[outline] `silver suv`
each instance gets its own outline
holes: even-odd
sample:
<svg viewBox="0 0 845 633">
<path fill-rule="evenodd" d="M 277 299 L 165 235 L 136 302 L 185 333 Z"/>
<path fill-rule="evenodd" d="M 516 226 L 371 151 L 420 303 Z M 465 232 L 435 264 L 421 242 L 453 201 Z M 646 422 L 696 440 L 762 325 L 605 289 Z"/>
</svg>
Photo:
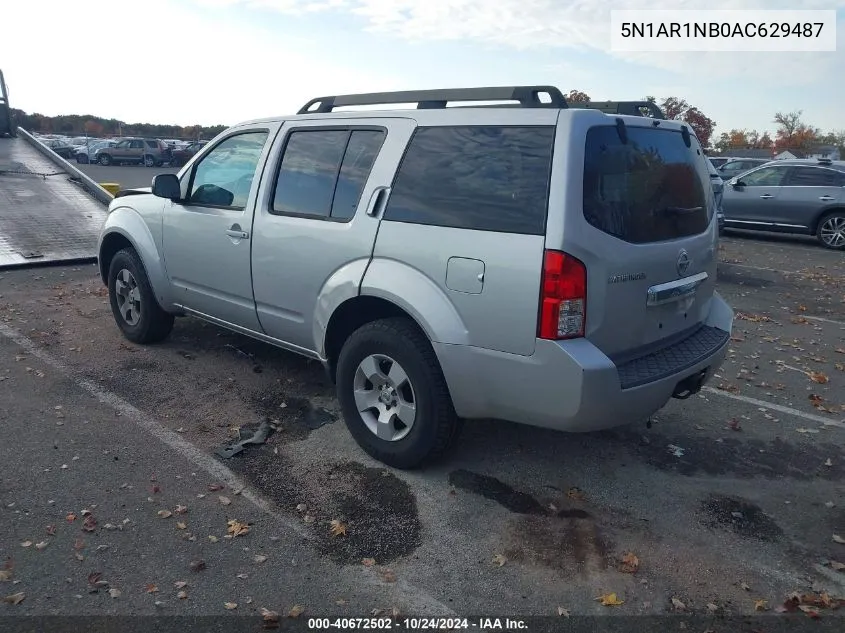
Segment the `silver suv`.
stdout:
<svg viewBox="0 0 845 633">
<path fill-rule="evenodd" d="M 733 321 L 732 310 L 715 291 L 717 238 L 714 197 L 703 152 L 693 132 L 681 122 L 624 114 L 624 103 L 590 108 L 570 108 L 558 88 L 531 86 L 336 96 L 312 100 L 295 115 L 249 121 L 227 130 L 207 145 L 177 174 L 156 175 L 151 190 L 127 192 L 113 201 L 99 240 L 99 263 L 117 325 L 131 342 L 152 343 L 169 335 L 176 315 L 194 316 L 322 362 L 334 381 L 348 430 L 368 454 L 393 467 L 412 468 L 442 454 L 457 436 L 463 419 L 496 418 L 567 431 L 592 431 L 648 418 L 672 398 L 686 398 L 698 391 L 724 360 Z M 335 111 L 339 107 L 417 103 L 417 110 Z M 510 107 L 480 106 L 491 101 L 510 102 Z"/>
</svg>

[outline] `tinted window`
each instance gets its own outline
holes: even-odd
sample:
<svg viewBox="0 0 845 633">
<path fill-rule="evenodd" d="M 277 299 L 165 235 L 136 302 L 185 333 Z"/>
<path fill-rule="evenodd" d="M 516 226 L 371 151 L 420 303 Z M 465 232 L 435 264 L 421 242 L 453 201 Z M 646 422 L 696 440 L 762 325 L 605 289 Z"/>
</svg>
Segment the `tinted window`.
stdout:
<svg viewBox="0 0 845 633">
<path fill-rule="evenodd" d="M 544 234 L 554 132 L 554 127 L 521 127 L 468 126 L 464 127 L 420 127 L 415 133 L 397 174 L 384 216 L 388 220 L 449 227 L 537 235 Z"/>
<path fill-rule="evenodd" d="M 833 170 L 813 167 L 794 167 L 790 174 L 788 184 L 792 186 L 807 186 L 832 187 L 845 186 L 845 174 L 839 173 Z"/>
<path fill-rule="evenodd" d="M 358 204 L 364 187 L 384 139 L 384 133 L 379 131 L 358 130 L 352 132 L 348 143 L 339 174 L 332 205 L 331 216 L 335 218 L 347 219 L 353 217 Z"/>
<path fill-rule="evenodd" d="M 348 219 L 354 216 L 362 191 L 384 138 L 384 133 L 380 131 L 360 130 L 349 131 L 345 130 L 304 131 L 294 131 L 289 135 L 276 183 L 272 212 L 279 213 Z"/>
<path fill-rule="evenodd" d="M 268 132 L 249 132 L 227 138 L 206 154 L 192 172 L 193 173 L 189 203 L 240 208 L 245 207 L 263 147 L 268 136 Z"/>
<path fill-rule="evenodd" d="M 780 186 L 787 171 L 786 167 L 773 167 L 765 167 L 747 174 L 742 175 L 741 182 L 748 186 Z"/>
<path fill-rule="evenodd" d="M 138 140 L 134 140 L 130 142 L 129 147 L 133 149 L 139 149 L 143 148 L 143 144 L 142 141 Z"/>
<path fill-rule="evenodd" d="M 627 144 L 621 141 L 615 125 L 593 127 L 588 131 L 586 140 L 583 191 L 585 219 L 593 226 L 606 233 L 632 243 L 656 242 L 698 234 L 706 230 L 711 217 L 711 186 L 694 137 L 691 148 L 687 148 L 679 131 L 629 126 Z"/>
<path fill-rule="evenodd" d="M 146 140 L 146 145 L 151 148 L 158 148 L 159 146 L 158 142 L 149 140 L 147 142 Z"/>
</svg>

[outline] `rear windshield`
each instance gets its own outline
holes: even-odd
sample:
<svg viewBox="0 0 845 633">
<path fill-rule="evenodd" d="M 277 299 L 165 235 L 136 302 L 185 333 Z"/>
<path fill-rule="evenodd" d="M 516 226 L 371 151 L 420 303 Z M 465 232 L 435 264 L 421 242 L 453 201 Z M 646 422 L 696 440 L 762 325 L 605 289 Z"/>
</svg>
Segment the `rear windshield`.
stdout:
<svg viewBox="0 0 845 633">
<path fill-rule="evenodd" d="M 627 126 L 627 143 L 622 143 L 615 124 L 590 128 L 586 136 L 583 211 L 586 220 L 597 229 L 631 243 L 645 243 L 676 239 L 701 233 L 706 230 L 711 218 L 711 192 L 703 156 L 695 137 L 691 138 L 691 147 L 687 149 L 680 131 L 632 126 Z"/>
</svg>

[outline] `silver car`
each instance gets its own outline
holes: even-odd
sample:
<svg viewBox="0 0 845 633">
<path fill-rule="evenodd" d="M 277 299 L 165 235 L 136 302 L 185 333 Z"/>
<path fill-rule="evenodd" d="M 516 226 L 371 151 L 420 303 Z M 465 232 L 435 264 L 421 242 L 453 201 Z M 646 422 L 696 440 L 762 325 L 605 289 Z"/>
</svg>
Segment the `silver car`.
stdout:
<svg viewBox="0 0 845 633">
<path fill-rule="evenodd" d="M 156 175 L 151 189 L 126 192 L 112 201 L 99 241 L 99 265 L 116 323 L 128 340 L 150 344 L 169 336 L 176 315 L 190 315 L 320 361 L 333 380 L 349 432 L 370 455 L 393 467 L 412 468 L 443 454 L 457 436 L 463 419 L 501 419 L 567 431 L 590 431 L 646 419 L 673 398 L 689 398 L 713 375 L 726 356 L 734 312 L 715 291 L 717 237 L 716 204 L 703 152 L 693 132 L 681 122 L 569 107 L 558 88 L 529 86 L 335 96 L 312 100 L 295 115 L 250 121 L 226 130 L 196 154 L 178 174 Z M 336 111 L 341 106 L 418 103 L 416 110 Z M 516 107 L 445 107 L 481 101 L 516 101 Z"/>
<path fill-rule="evenodd" d="M 726 227 L 766 231 L 815 235 L 822 245 L 830 249 L 845 250 L 845 163 L 821 159 L 795 159 L 774 161 L 733 178 L 725 186 L 722 199 Z"/>
</svg>

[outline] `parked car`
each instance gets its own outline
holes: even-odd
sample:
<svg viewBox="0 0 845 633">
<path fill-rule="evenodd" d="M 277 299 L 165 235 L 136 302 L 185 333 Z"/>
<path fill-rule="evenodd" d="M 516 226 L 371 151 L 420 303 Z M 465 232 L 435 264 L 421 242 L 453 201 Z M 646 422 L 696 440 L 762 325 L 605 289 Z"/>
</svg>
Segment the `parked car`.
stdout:
<svg viewBox="0 0 845 633">
<path fill-rule="evenodd" d="M 98 158 L 97 153 L 102 149 L 114 147 L 118 141 L 112 140 L 100 140 L 89 144 L 89 145 L 76 148 L 76 152 L 75 156 L 78 163 L 84 164 L 98 162 Z"/>
<path fill-rule="evenodd" d="M 157 139 L 125 138 L 112 147 L 100 150 L 97 154 L 97 160 L 102 165 L 106 165 L 126 163 L 137 163 L 150 167 L 159 166 L 171 160 L 171 149 L 162 141 Z"/>
<path fill-rule="evenodd" d="M 740 159 L 732 159 L 726 162 L 721 166 L 716 168 L 721 178 L 726 181 L 756 167 L 763 165 L 771 161 L 771 159 L 738 158 Z"/>
<path fill-rule="evenodd" d="M 822 245 L 830 249 L 845 250 L 845 162 L 794 159 L 775 161 L 742 174 L 728 182 L 723 195 L 726 227 L 815 235 Z"/>
<path fill-rule="evenodd" d="M 724 186 L 724 182 L 717 171 L 711 160 L 706 161 L 711 185 L 714 193 L 716 206 L 716 215 L 719 234 L 722 234 L 725 226 L 725 218 L 722 203 Z"/>
<path fill-rule="evenodd" d="M 69 159 L 73 157 L 76 148 L 63 139 L 55 138 L 42 138 L 41 142 L 62 158 Z"/>
<path fill-rule="evenodd" d="M 334 382 L 348 430 L 368 454 L 394 467 L 411 468 L 442 454 L 458 435 L 462 419 L 496 418 L 567 431 L 590 431 L 648 418 L 672 398 L 690 398 L 720 368 L 729 343 L 734 313 L 715 290 L 717 232 L 712 191 L 698 141 L 685 123 L 571 107 L 556 87 L 508 87 L 337 96 L 312 100 L 295 115 L 249 122 L 227 129 L 184 174 L 157 174 L 150 188 L 124 192 L 111 205 L 98 242 L 98 262 L 117 326 L 131 342 L 152 343 L 168 337 L 176 315 L 191 315 L 322 362 Z M 336 106 L 412 103 L 426 106 L 415 110 L 333 112 Z M 520 107 L 445 107 L 473 101 L 517 101 Z"/>
<path fill-rule="evenodd" d="M 207 141 L 192 142 L 183 148 L 177 148 L 172 150 L 172 158 L 170 162 L 171 166 L 181 166 L 185 164 L 203 147 L 207 144 Z"/>
</svg>

